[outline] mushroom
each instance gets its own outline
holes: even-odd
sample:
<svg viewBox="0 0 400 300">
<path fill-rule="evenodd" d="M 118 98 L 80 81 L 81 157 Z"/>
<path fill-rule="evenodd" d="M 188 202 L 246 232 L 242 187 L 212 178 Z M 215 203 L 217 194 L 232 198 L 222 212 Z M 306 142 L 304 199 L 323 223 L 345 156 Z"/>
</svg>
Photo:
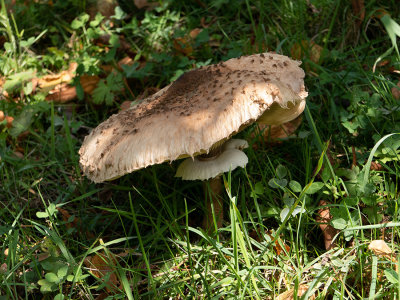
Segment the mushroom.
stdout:
<svg viewBox="0 0 400 300">
<path fill-rule="evenodd" d="M 240 149 L 246 146 L 247 142 L 235 141 L 227 141 L 234 135 L 256 121 L 270 125 L 278 125 L 293 119 L 304 111 L 306 94 L 303 81 L 304 71 L 299 67 L 300 63 L 285 56 L 272 53 L 263 53 L 233 59 L 214 65 L 199 68 L 185 73 L 172 83 L 129 109 L 114 115 L 94 129 L 85 139 L 79 152 L 81 168 L 88 178 L 96 182 L 101 182 L 115 179 L 123 175 L 152 165 L 188 157 L 178 169 L 176 176 L 190 180 L 197 179 L 204 180 L 217 177 L 222 173 L 247 164 L 247 157 Z"/>
</svg>

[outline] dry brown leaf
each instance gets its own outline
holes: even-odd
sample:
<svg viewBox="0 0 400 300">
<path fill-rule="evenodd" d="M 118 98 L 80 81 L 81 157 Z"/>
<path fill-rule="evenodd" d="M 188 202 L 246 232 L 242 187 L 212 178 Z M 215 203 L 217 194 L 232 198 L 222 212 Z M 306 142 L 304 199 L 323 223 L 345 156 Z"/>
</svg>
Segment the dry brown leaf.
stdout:
<svg viewBox="0 0 400 300">
<path fill-rule="evenodd" d="M 7 122 L 6 126 L 7 128 L 11 128 L 12 126 L 12 122 L 13 124 L 14 118 L 11 116 L 5 116 L 5 118 Z"/>
<path fill-rule="evenodd" d="M 68 211 L 59 207 L 57 207 L 57 209 L 60 213 L 62 217 L 63 221 L 64 221 L 67 228 L 77 228 L 78 226 L 78 220 L 75 216 L 74 219 L 72 221 L 68 220 L 72 217 L 71 216 Z"/>
<path fill-rule="evenodd" d="M 4 274 L 7 273 L 8 269 L 8 267 L 6 263 L 4 263 L 0 265 L 0 274 Z"/>
<path fill-rule="evenodd" d="M 289 122 L 279 125 L 268 125 L 258 124 L 258 127 L 261 131 L 264 130 L 264 139 L 266 143 L 270 143 L 277 142 L 281 139 L 284 139 L 293 136 L 294 132 L 297 130 L 300 125 L 302 121 L 302 117 L 300 116 L 295 119 Z"/>
<path fill-rule="evenodd" d="M 43 90 L 51 90 L 55 88 L 56 86 L 61 84 L 70 82 L 74 77 L 74 71 L 75 73 L 77 66 L 77 62 L 73 62 L 69 64 L 69 69 L 65 71 L 61 71 L 59 74 L 47 75 L 35 80 L 37 80 L 37 85 Z"/>
<path fill-rule="evenodd" d="M 326 250 L 328 250 L 334 247 L 336 245 L 333 241 L 333 239 L 338 232 L 334 227 L 329 224 L 329 223 L 332 218 L 329 207 L 325 207 L 318 210 L 318 214 L 316 218 L 316 220 L 319 224 L 321 230 L 322 230 L 324 238 L 324 242 Z M 329 201 L 322 200 L 319 202 L 319 206 L 325 206 L 331 203 L 327 202 Z"/>
<path fill-rule="evenodd" d="M 57 103 L 66 103 L 70 101 L 71 101 L 77 97 L 76 88 L 72 86 L 70 86 L 66 83 L 62 83 L 54 88 L 54 89 L 50 91 L 46 98 L 47 101 L 53 101 Z"/>
<path fill-rule="evenodd" d="M 374 16 L 380 19 L 381 18 L 386 15 L 390 15 L 385 9 L 379 8 L 381 9 L 378 9 L 375 11 L 375 15 Z"/>
<path fill-rule="evenodd" d="M 81 76 L 80 77 L 80 83 L 82 87 L 84 92 L 88 94 L 92 94 L 93 90 L 97 87 L 98 82 L 100 81 L 100 77 L 96 75 L 83 75 Z"/>
<path fill-rule="evenodd" d="M 118 65 L 120 69 L 121 70 L 122 70 L 122 66 L 125 65 L 132 66 L 134 63 L 134 61 L 131 57 L 127 56 L 118 61 Z"/>
<path fill-rule="evenodd" d="M 119 3 L 115 0 L 97 0 L 96 7 L 98 12 L 104 16 L 104 17 L 109 18 L 115 14 L 115 9 L 118 4 Z"/>
<path fill-rule="evenodd" d="M 189 36 L 193 39 L 195 39 L 198 35 L 199 34 L 201 33 L 202 29 L 198 28 L 194 28 L 196 29 L 191 30 L 189 34 Z"/>
<path fill-rule="evenodd" d="M 380 164 L 374 161 L 371 162 L 370 170 L 379 171 L 383 170 L 383 166 Z"/>
<path fill-rule="evenodd" d="M 373 251 L 375 255 L 379 256 L 383 256 L 388 258 L 392 258 L 391 257 L 393 253 L 389 246 L 387 244 L 384 240 L 374 240 L 372 241 L 371 241 L 368 247 L 369 250 Z"/>
<path fill-rule="evenodd" d="M 4 121 L 5 117 L 5 116 L 4 112 L 0 110 L 0 122 Z"/>
<path fill-rule="evenodd" d="M 319 45 L 312 41 L 304 40 L 303 39 L 300 43 L 296 43 L 292 46 L 291 51 L 291 55 L 293 59 L 300 60 L 306 58 L 306 57 L 316 64 L 321 64 L 322 62 L 322 58 L 321 56 L 323 48 Z M 306 63 L 304 68 L 308 71 L 310 70 L 310 66 Z"/>
<path fill-rule="evenodd" d="M 145 8 L 147 9 L 145 10 L 150 10 L 158 6 L 158 2 L 150 2 L 147 0 L 134 0 L 134 3 L 136 7 L 140 9 Z"/>
<path fill-rule="evenodd" d="M 400 81 L 399 81 L 396 86 L 397 87 L 392 87 L 391 91 L 393 96 L 396 100 L 400 99 Z"/>
<path fill-rule="evenodd" d="M 190 56 L 193 52 L 193 48 L 191 44 L 191 40 L 189 38 L 185 37 L 178 37 L 180 38 L 175 38 L 173 42 L 175 50 L 187 56 Z"/>
<path fill-rule="evenodd" d="M 188 56 L 192 55 L 193 51 L 193 44 L 194 40 L 197 36 L 202 30 L 199 28 L 195 28 L 187 35 L 183 37 L 175 38 L 173 42 L 175 50 L 187 56 Z"/>
<path fill-rule="evenodd" d="M 277 241 L 279 240 L 275 240 L 275 250 L 278 256 L 280 256 L 280 254 L 281 254 L 283 250 L 279 242 Z M 290 247 L 287 245 L 281 240 L 281 242 L 285 248 L 286 252 L 289 252 L 290 251 Z"/>
<path fill-rule="evenodd" d="M 294 288 L 291 289 L 277 296 L 279 297 L 275 298 L 278 300 L 290 300 L 294 299 Z M 298 297 L 300 297 L 307 292 L 308 288 L 308 285 L 304 284 L 302 284 L 298 287 L 297 296 Z M 315 295 L 313 295 L 307 299 L 311 300 L 315 299 Z"/>
<path fill-rule="evenodd" d="M 358 27 L 364 20 L 365 16 L 365 9 L 364 0 L 352 0 L 352 5 L 353 15 L 357 17 L 357 23 Z"/>
<path fill-rule="evenodd" d="M 15 157 L 17 157 L 21 159 L 25 158 L 24 157 L 24 154 L 18 151 L 14 151 L 13 153 Z"/>
<path fill-rule="evenodd" d="M 91 257 L 89 260 L 85 260 L 85 264 L 91 271 L 94 276 L 100 279 L 102 279 L 109 274 L 108 281 L 106 282 L 107 290 L 110 291 L 115 290 L 119 285 L 119 281 L 116 275 L 115 270 L 115 265 L 117 262 L 116 257 L 111 254 L 108 256 L 104 254 L 98 252 L 95 256 Z"/>
</svg>

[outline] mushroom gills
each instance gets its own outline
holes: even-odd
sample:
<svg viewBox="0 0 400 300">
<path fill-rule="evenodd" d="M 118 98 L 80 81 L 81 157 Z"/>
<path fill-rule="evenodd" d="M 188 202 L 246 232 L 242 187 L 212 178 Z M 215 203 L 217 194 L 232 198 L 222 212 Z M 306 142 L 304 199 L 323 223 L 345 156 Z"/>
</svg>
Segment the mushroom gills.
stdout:
<svg viewBox="0 0 400 300">
<path fill-rule="evenodd" d="M 175 177 L 180 177 L 184 180 L 207 180 L 216 177 L 225 172 L 232 171 L 238 167 L 245 167 L 248 162 L 248 157 L 243 151 L 239 150 L 248 147 L 247 141 L 238 139 L 231 139 L 221 146 L 221 153 L 212 157 L 207 157 L 204 159 L 201 157 L 188 158 L 181 163 L 178 168 Z"/>
</svg>

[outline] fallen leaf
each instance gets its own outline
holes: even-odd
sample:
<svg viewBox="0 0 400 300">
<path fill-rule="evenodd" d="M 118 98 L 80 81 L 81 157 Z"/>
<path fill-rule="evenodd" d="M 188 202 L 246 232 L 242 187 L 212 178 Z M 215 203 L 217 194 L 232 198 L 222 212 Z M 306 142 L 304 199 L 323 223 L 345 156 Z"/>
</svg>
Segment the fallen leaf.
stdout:
<svg viewBox="0 0 400 300">
<path fill-rule="evenodd" d="M 321 64 L 322 62 L 322 56 L 321 56 L 323 48 L 319 45 L 314 42 L 314 41 L 303 40 L 299 43 L 296 43 L 292 46 L 291 51 L 291 56 L 292 58 L 297 60 L 301 60 L 305 58 L 309 58 L 310 60 L 316 64 Z M 305 67 L 307 71 L 310 70 L 310 67 L 308 63 L 307 64 L 306 62 Z M 313 71 L 314 69 L 315 68 L 311 68 Z"/>
<path fill-rule="evenodd" d="M 115 9 L 118 4 L 119 3 L 115 0 L 97 0 L 96 4 L 97 12 L 99 12 L 99 13 L 107 18 L 109 18 L 115 14 Z"/>
<path fill-rule="evenodd" d="M 258 124 L 258 128 L 262 131 L 264 132 L 263 137 L 264 137 L 264 141 L 267 143 L 279 142 L 279 140 L 287 138 L 293 135 L 300 125 L 302 121 L 302 117 L 300 116 L 295 119 L 289 122 L 279 125 L 268 125 Z"/>
<path fill-rule="evenodd" d="M 375 15 L 374 16 L 380 19 L 384 16 L 386 15 L 390 15 L 387 11 L 381 8 L 380 8 L 375 11 Z"/>
<path fill-rule="evenodd" d="M 363 21 L 364 21 L 365 15 L 365 9 L 364 0 L 352 0 L 352 5 L 353 15 L 357 17 L 356 24 L 357 22 L 357 26 L 360 26 Z"/>
<path fill-rule="evenodd" d="M 335 242 L 333 242 L 333 239 L 338 232 L 334 227 L 329 224 L 329 223 L 332 218 L 329 207 L 325 207 L 318 210 L 318 214 L 317 215 L 316 220 L 319 224 L 319 226 L 323 233 L 325 249 L 328 250 L 334 247 L 335 246 Z M 319 206 L 325 206 L 331 203 L 327 202 L 329 201 L 322 200 L 319 202 Z"/>
<path fill-rule="evenodd" d="M 66 103 L 73 100 L 77 98 L 76 88 L 73 86 L 71 86 L 66 83 L 62 83 L 57 86 L 52 90 L 49 93 L 46 97 L 47 102 L 48 101 L 53 101 L 57 103 Z"/>
<path fill-rule="evenodd" d="M 291 300 L 295 298 L 294 295 L 295 290 L 293 288 L 279 295 L 278 296 L 276 299 L 279 300 Z M 298 287 L 297 296 L 298 297 L 300 297 L 307 292 L 308 288 L 308 285 L 302 284 Z M 307 299 L 311 300 L 315 299 L 315 295 L 313 295 Z"/>
<path fill-rule="evenodd" d="M 136 7 L 140 9 L 145 8 L 147 9 L 145 10 L 150 10 L 158 6 L 158 2 L 150 2 L 147 0 L 134 0 L 134 3 Z"/>
<path fill-rule="evenodd" d="M 24 157 L 24 154 L 18 151 L 15 151 L 13 152 L 14 156 L 15 156 L 21 159 L 25 158 Z"/>
<path fill-rule="evenodd" d="M 202 29 L 198 28 L 194 28 L 196 29 L 191 30 L 189 34 L 189 36 L 193 39 L 195 39 L 198 35 L 199 34 L 201 33 Z"/>
<path fill-rule="evenodd" d="M 69 212 L 66 210 L 59 207 L 57 207 L 57 209 L 60 213 L 64 222 L 65 222 L 65 226 L 68 228 L 77 228 L 78 226 L 78 220 L 75 216 L 74 218 L 71 222 L 70 220 L 71 216 Z"/>
<path fill-rule="evenodd" d="M 379 171 L 383 170 L 383 166 L 380 164 L 374 161 L 371 162 L 370 170 Z"/>
<path fill-rule="evenodd" d="M 283 250 L 279 242 L 277 241 L 279 240 L 275 240 L 275 250 L 278 256 L 280 256 L 280 254 L 281 254 Z M 285 247 L 286 252 L 289 252 L 290 251 L 290 247 L 287 245 L 281 240 L 282 245 Z"/>
<path fill-rule="evenodd" d="M 99 80 L 100 82 L 100 77 L 96 75 L 83 75 L 81 76 L 80 77 L 80 83 L 82 87 L 84 92 L 88 94 L 92 94 L 94 89 L 97 87 Z"/>
<path fill-rule="evenodd" d="M 377 66 L 379 67 L 383 67 L 389 65 L 390 61 L 391 63 L 390 59 L 384 59 L 386 60 L 381 60 L 383 61 L 378 62 Z"/>
<path fill-rule="evenodd" d="M 118 65 L 120 70 L 122 70 L 122 66 L 125 65 L 131 66 L 134 64 L 134 60 L 131 57 L 127 56 L 118 61 Z"/>
<path fill-rule="evenodd" d="M 7 122 L 6 126 L 7 128 L 11 128 L 12 126 L 12 122 L 13 124 L 14 118 L 11 116 L 5 116 L 5 118 Z"/>
<path fill-rule="evenodd" d="M 379 256 L 383 256 L 389 258 L 391 258 L 393 253 L 389 246 L 387 244 L 384 240 L 375 240 L 371 241 L 368 247 L 369 250 L 373 251 L 375 255 Z"/>
<path fill-rule="evenodd" d="M 62 71 L 58 74 L 48 75 L 44 76 L 41 78 L 37 79 L 37 84 L 41 90 L 49 91 L 53 89 L 57 86 L 63 83 L 67 83 L 71 81 L 74 77 L 74 71 L 75 73 L 77 67 L 77 63 L 75 62 L 71 62 L 68 70 Z"/>
<path fill-rule="evenodd" d="M 116 275 L 115 268 L 117 261 L 115 257 L 110 252 L 109 256 L 102 253 L 97 252 L 94 256 L 84 262 L 85 264 L 91 271 L 94 276 L 104 281 L 104 276 L 105 278 L 107 274 L 107 282 L 105 282 L 107 289 L 107 291 L 111 291 L 116 290 L 119 285 L 119 281 Z"/>
<path fill-rule="evenodd" d="M 191 44 L 191 39 L 184 37 L 174 38 L 173 42 L 175 50 L 187 56 L 190 56 L 193 52 L 193 48 Z"/>
<path fill-rule="evenodd" d="M 6 274 L 8 270 L 8 267 L 6 263 L 4 263 L 0 265 L 0 274 Z"/>
<path fill-rule="evenodd" d="M 173 40 L 175 50 L 187 56 L 191 56 L 193 52 L 193 48 L 194 40 L 197 36 L 202 30 L 203 29 L 198 28 L 194 28 L 196 29 L 191 30 L 189 34 L 183 37 L 179 37 L 174 39 L 174 42 Z"/>
<path fill-rule="evenodd" d="M 396 86 L 397 87 L 392 87 L 391 91 L 393 96 L 396 100 L 400 99 L 400 81 L 399 81 Z"/>
</svg>

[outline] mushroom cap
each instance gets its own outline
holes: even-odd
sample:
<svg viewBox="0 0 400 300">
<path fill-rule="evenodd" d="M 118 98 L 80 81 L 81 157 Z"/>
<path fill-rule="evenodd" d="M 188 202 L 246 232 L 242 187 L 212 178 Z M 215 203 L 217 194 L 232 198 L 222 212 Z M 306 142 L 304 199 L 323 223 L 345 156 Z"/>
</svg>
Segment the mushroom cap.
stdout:
<svg viewBox="0 0 400 300">
<path fill-rule="evenodd" d="M 300 63 L 285 56 L 271 53 L 265 53 L 227 60 L 226 62 L 201 68 L 185 73 L 174 82 L 153 95 L 143 100 L 139 104 L 112 116 L 97 127 L 86 137 L 79 152 L 81 169 L 94 183 L 114 179 L 128 173 L 151 165 L 186 157 L 191 157 L 208 152 L 213 146 L 218 145 L 255 121 L 275 103 L 285 110 L 291 105 L 295 106 L 305 101 L 306 94 L 303 83 L 304 71 L 299 67 Z"/>
<path fill-rule="evenodd" d="M 223 145 L 221 153 L 213 157 L 204 159 L 197 157 L 185 159 L 178 167 L 175 177 L 180 177 L 184 180 L 208 180 L 228 171 L 232 171 L 238 167 L 244 168 L 248 162 L 248 158 L 246 154 L 239 149 L 241 149 L 249 147 L 247 141 L 239 139 L 231 139 Z"/>
</svg>

